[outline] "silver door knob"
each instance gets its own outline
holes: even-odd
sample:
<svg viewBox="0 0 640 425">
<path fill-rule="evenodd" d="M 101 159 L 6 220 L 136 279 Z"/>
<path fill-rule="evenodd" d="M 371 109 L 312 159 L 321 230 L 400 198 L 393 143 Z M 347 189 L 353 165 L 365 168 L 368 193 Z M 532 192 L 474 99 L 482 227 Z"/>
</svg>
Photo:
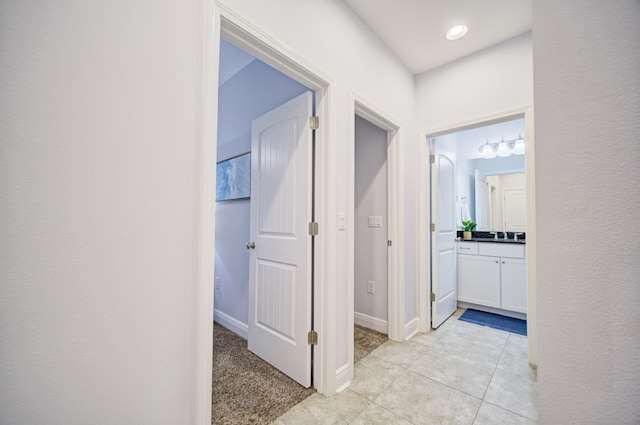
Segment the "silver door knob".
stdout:
<svg viewBox="0 0 640 425">
<path fill-rule="evenodd" d="M 246 248 L 249 249 L 255 249 L 255 242 L 250 242 L 246 244 Z"/>
</svg>

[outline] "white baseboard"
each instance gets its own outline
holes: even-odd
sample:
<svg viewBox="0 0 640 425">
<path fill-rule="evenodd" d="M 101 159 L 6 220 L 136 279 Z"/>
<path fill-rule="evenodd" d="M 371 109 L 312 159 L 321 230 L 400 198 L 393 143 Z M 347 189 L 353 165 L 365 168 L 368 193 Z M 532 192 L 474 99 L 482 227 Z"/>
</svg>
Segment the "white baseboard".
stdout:
<svg viewBox="0 0 640 425">
<path fill-rule="evenodd" d="M 420 318 L 416 317 L 406 324 L 405 325 L 404 333 L 405 335 L 405 340 L 408 340 L 414 336 L 419 332 L 419 319 Z"/>
<path fill-rule="evenodd" d="M 362 313 L 354 312 L 354 323 L 360 326 L 380 332 L 388 335 L 388 321 L 373 317 Z"/>
<path fill-rule="evenodd" d="M 347 389 L 350 384 L 353 377 L 353 372 L 352 374 L 353 369 L 349 365 L 347 362 L 346 364 L 340 367 L 336 372 L 336 389 L 337 387 L 336 393 L 340 393 L 346 389 Z"/>
<path fill-rule="evenodd" d="M 245 339 L 248 339 L 248 325 L 218 310 L 214 310 L 214 320 L 221 325 Z"/>
</svg>

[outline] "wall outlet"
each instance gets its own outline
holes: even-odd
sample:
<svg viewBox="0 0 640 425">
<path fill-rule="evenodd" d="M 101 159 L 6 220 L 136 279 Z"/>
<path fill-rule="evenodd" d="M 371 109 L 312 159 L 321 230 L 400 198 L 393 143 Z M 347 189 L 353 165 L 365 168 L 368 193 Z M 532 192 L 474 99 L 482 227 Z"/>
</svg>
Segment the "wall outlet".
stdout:
<svg viewBox="0 0 640 425">
<path fill-rule="evenodd" d="M 215 289 L 219 289 L 220 287 L 220 278 L 221 277 L 217 276 L 215 278 Z"/>
<path fill-rule="evenodd" d="M 370 294 L 374 294 L 375 292 L 375 282 L 373 281 L 368 281 L 367 284 L 367 292 Z"/>
</svg>

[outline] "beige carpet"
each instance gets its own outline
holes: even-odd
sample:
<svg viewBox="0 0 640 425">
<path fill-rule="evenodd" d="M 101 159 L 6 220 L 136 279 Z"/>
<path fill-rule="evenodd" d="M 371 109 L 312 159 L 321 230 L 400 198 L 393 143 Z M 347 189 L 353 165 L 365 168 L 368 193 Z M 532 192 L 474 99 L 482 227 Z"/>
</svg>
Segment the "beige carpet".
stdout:
<svg viewBox="0 0 640 425">
<path fill-rule="evenodd" d="M 314 388 L 306 389 L 247 350 L 247 341 L 215 322 L 214 328 L 213 377 L 212 424 L 229 425 L 256 424 L 269 424 L 296 404 L 315 392 Z M 388 339 L 386 335 L 355 325 L 355 340 L 354 359 L 358 361 Z"/>
</svg>

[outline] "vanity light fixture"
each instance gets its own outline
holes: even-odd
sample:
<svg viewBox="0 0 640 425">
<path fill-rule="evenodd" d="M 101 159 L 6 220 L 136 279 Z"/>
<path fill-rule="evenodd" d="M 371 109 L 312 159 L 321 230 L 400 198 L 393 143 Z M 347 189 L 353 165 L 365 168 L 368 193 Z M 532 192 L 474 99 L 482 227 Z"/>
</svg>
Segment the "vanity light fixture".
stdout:
<svg viewBox="0 0 640 425">
<path fill-rule="evenodd" d="M 488 141 L 479 147 L 479 150 L 483 158 L 489 159 L 494 158 L 497 156 L 502 157 L 507 157 L 513 154 L 522 155 L 525 153 L 525 148 L 524 139 L 519 135 L 517 139 L 507 140 L 502 139 L 500 142 L 490 143 Z"/>
<path fill-rule="evenodd" d="M 466 25 L 460 24 L 462 25 L 457 25 L 449 29 L 446 34 L 446 39 L 452 41 L 457 40 L 462 38 L 466 35 L 468 31 L 468 27 Z"/>
</svg>

